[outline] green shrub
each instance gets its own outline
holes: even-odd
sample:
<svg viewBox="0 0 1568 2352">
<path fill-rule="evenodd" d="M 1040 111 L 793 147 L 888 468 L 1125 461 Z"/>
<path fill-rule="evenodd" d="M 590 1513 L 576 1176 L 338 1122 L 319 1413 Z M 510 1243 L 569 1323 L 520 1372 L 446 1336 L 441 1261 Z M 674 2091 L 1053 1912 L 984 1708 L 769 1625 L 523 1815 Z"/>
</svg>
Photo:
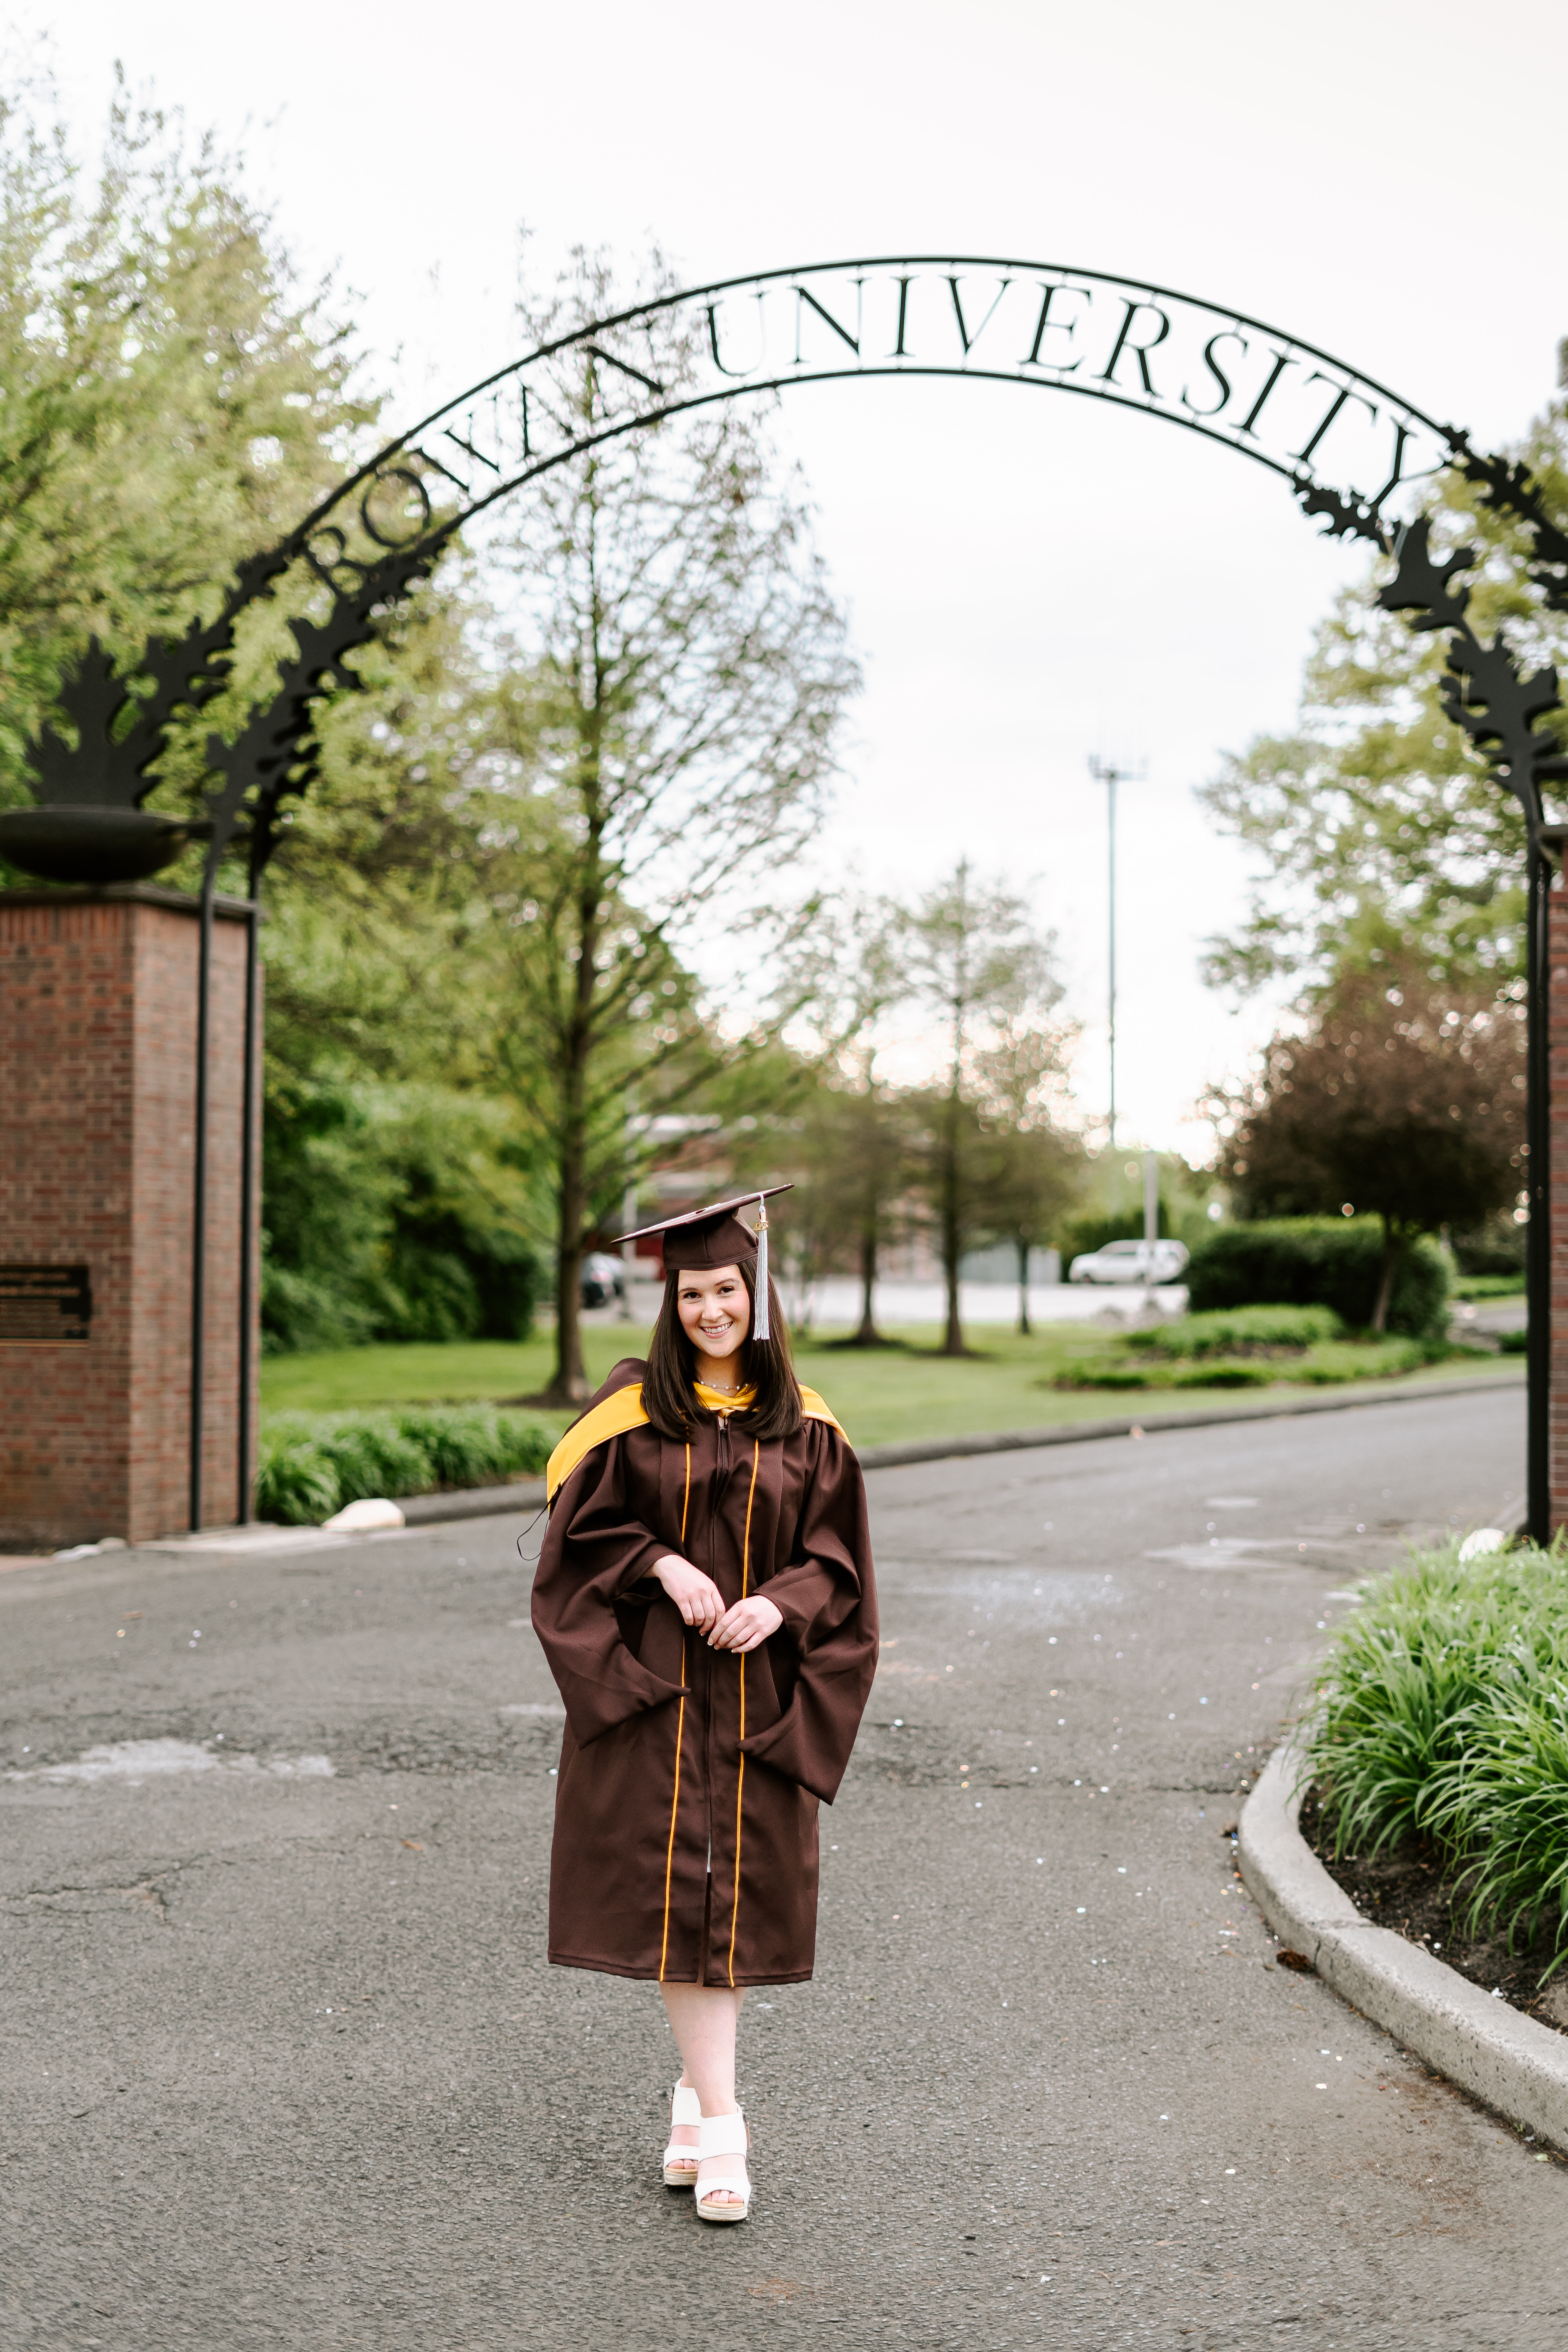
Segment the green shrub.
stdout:
<svg viewBox="0 0 1568 2352">
<path fill-rule="evenodd" d="M 436 1486 L 447 1487 L 504 1480 L 516 1474 L 542 1472 L 554 1442 L 543 1427 L 516 1413 L 477 1402 L 471 1405 L 404 1410 L 395 1414 L 400 1429 L 421 1446 L 431 1461 Z"/>
<path fill-rule="evenodd" d="M 1504 1354 L 1528 1354 L 1529 1336 L 1527 1328 L 1497 1334 L 1499 1351 Z"/>
<path fill-rule="evenodd" d="M 1218 1312 L 1189 1314 L 1152 1330 L 1131 1334 L 1128 1345 L 1175 1359 L 1196 1359 L 1252 1349 L 1309 1348 L 1318 1342 L 1341 1338 L 1343 1328 L 1337 1315 L 1327 1307 L 1258 1305 Z"/>
<path fill-rule="evenodd" d="M 1377 1584 L 1340 1628 L 1321 1689 L 1321 1711 L 1309 1745 L 1310 1765 L 1333 1836 L 1348 1851 L 1373 1852 L 1411 1832 L 1431 1838 L 1452 1870 L 1464 1874 L 1468 1928 L 1503 1932 L 1510 1944 L 1555 1923 L 1558 1966 L 1568 1942 L 1568 1562 L 1560 1543 L 1551 1553 L 1522 1548 L 1461 1565 L 1454 1549 L 1420 1557 Z"/>
<path fill-rule="evenodd" d="M 278 1424 L 295 1416 L 281 1417 L 263 1423 L 258 1437 L 254 1508 L 259 1519 L 289 1524 L 319 1524 L 341 1507 L 338 1467 L 316 1443 L 307 1428 Z"/>
<path fill-rule="evenodd" d="M 1400 1377 L 1447 1354 L 1447 1348 L 1419 1340 L 1397 1339 L 1394 1339 L 1330 1342 L 1314 1349 L 1289 1374 L 1313 1385 L 1330 1385 L 1351 1381 Z"/>
<path fill-rule="evenodd" d="M 1286 1218 L 1223 1227 L 1195 1251 L 1184 1276 L 1193 1310 L 1202 1313 L 1264 1303 L 1323 1306 L 1350 1326 L 1365 1328 L 1372 1320 L 1382 1273 L 1383 1238 L 1380 1220 L 1367 1217 L 1349 1219 Z M 1436 1243 L 1422 1237 L 1407 1244 L 1397 1274 L 1388 1319 L 1389 1329 L 1418 1337 L 1440 1338 L 1446 1328 L 1448 1267 Z"/>
<path fill-rule="evenodd" d="M 1184 1330 L 1180 1322 L 1160 1331 L 1142 1331 L 1111 1344 L 1104 1354 L 1089 1353 L 1045 1384 L 1062 1390 L 1254 1388 L 1279 1382 L 1326 1385 L 1398 1377 L 1455 1354 L 1479 1352 L 1455 1349 L 1444 1342 L 1413 1339 L 1328 1338 L 1300 1345 L 1309 1332 L 1340 1328 L 1328 1309 L 1260 1309 L 1185 1319 L 1203 1326 L 1205 1343 L 1211 1332 L 1231 1335 L 1230 1344 L 1243 1348 L 1241 1355 L 1210 1354 L 1206 1344 L 1184 1354 L 1168 1343 Z M 1264 1340 L 1266 1332 L 1281 1344 L 1287 1332 L 1296 1335 L 1292 1352 L 1273 1353 Z M 1127 1361 L 1122 1350 L 1149 1351 L 1145 1361 Z"/>
<path fill-rule="evenodd" d="M 402 1417 L 386 1412 L 335 1416 L 331 1424 L 321 1426 L 318 1443 L 338 1467 L 341 1490 L 344 1502 L 364 1496 L 396 1496 L 431 1490 L 437 1485 L 434 1464 L 425 1445 L 403 1425 Z"/>
<path fill-rule="evenodd" d="M 255 1508 L 259 1518 L 294 1523 L 319 1523 L 353 1500 L 379 1496 L 394 1498 L 440 1488 L 500 1483 L 514 1475 L 543 1471 L 553 1442 L 549 1430 L 522 1415 L 493 1407 L 476 1405 L 322 1414 L 287 1412 L 268 1416 L 260 1433 Z"/>
</svg>

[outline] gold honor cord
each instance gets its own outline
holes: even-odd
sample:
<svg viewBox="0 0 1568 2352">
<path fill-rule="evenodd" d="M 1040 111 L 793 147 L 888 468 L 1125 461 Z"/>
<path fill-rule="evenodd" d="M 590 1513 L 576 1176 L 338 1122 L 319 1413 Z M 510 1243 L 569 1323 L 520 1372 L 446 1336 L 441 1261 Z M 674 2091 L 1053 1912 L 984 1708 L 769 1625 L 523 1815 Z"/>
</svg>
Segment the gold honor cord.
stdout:
<svg viewBox="0 0 1568 2352">
<path fill-rule="evenodd" d="M 728 1966 L 730 1987 L 734 1988 L 733 1961 L 738 1917 L 742 1846 L 742 1804 L 745 1759 L 743 1750 L 740 1753 L 737 1787 L 732 1912 Z M 749 1595 L 749 1550 L 750 1532 L 760 1458 L 760 1444 L 754 1440 L 752 1474 L 749 1490 L 743 1540 L 742 1600 Z M 740 1658 L 740 1719 L 739 1738 L 743 1741 L 745 1735 L 745 1657 L 743 1652 Z"/>
<path fill-rule="evenodd" d="M 685 1694 L 683 1689 L 679 1701 L 670 1824 L 668 1844 L 660 1964 L 658 1980 L 664 1981 L 667 1962 L 673 1857 L 678 1814 L 684 1717 Z M 681 1518 L 680 1539 L 684 1546 L 690 1486 L 690 1446 L 685 1448 L 685 1482 Z M 689 1679 L 684 1630 L 682 1639 L 682 1683 Z"/>
</svg>

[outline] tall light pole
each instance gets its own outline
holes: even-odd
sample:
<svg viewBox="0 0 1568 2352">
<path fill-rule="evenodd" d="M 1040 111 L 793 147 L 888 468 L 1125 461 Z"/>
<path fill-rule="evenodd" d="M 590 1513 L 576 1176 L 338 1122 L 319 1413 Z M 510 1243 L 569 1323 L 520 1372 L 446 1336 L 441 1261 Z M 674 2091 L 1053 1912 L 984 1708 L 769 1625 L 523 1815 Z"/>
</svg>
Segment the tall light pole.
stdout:
<svg viewBox="0 0 1568 2352">
<path fill-rule="evenodd" d="M 1142 762 L 1136 771 L 1091 755 L 1088 763 L 1091 777 L 1108 787 L 1109 911 L 1108 1012 L 1110 1094 L 1108 1149 L 1113 1153 L 1116 1147 L 1116 839 L 1117 789 L 1119 782 L 1142 780 L 1146 769 Z"/>
</svg>

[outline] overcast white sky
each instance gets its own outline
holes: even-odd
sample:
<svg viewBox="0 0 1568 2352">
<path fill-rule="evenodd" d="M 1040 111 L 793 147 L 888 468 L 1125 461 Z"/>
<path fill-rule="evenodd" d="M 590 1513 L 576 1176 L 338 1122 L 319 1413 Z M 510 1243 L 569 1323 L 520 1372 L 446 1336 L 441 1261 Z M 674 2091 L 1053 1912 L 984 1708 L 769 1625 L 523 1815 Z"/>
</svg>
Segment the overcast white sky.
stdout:
<svg viewBox="0 0 1568 2352">
<path fill-rule="evenodd" d="M 633 248 L 656 235 L 689 283 L 773 266 L 902 250 L 1006 255 L 1139 275 L 1271 320 L 1491 444 L 1516 435 L 1552 390 L 1556 339 L 1568 330 L 1560 176 L 1549 109 L 1568 64 L 1568 11 L 1548 0 L 1276 0 L 1276 5 L 997 0 L 810 0 L 756 13 L 710 0 L 599 0 L 595 6 L 284 0 L 227 11 L 185 0 L 38 0 L 11 11 L 17 34 L 46 30 L 84 148 L 97 136 L 117 58 L 135 86 L 241 147 L 296 256 L 353 286 L 401 423 L 516 353 L 510 314 L 520 220 L 545 267 L 578 240 Z M 1263 1007 L 1235 1013 L 1197 981 L 1200 941 L 1240 912 L 1245 868 L 1191 797 L 1221 750 L 1291 721 L 1311 626 L 1363 559 L 1321 543 L 1280 484 L 1226 452 L 1141 417 L 1012 386 L 902 382 L 801 388 L 779 422 L 818 503 L 820 538 L 868 673 L 824 869 L 852 867 L 867 887 L 917 890 L 962 852 L 1023 887 L 1060 935 L 1072 1005 L 1088 1024 L 1079 1089 L 1086 1111 L 1104 1105 L 1105 807 L 1085 768 L 1093 751 L 1147 762 L 1147 781 L 1122 793 L 1119 1089 L 1125 1139 L 1201 1148 L 1189 1107 L 1268 1026 Z M 1548 94 L 1533 132 L 1520 109 Z"/>
</svg>

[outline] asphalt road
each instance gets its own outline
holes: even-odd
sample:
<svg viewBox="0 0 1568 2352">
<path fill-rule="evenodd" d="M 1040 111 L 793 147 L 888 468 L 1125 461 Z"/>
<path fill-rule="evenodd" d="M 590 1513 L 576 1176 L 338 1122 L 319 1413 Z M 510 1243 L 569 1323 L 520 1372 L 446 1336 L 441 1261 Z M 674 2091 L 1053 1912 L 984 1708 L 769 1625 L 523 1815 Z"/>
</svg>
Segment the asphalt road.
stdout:
<svg viewBox="0 0 1568 2352">
<path fill-rule="evenodd" d="M 558 1712 L 530 1630 L 513 1522 L 491 1520 L 241 1560 L 140 1551 L 0 1577 L 6 1707 L 0 1744 L 5 2027 L 0 2052 L 0 2335 L 7 2352 L 374 2347 L 376 2352 L 658 2352 L 763 2346 L 1368 2347 L 1525 2352 L 1568 2344 L 1568 2171 L 1435 2079 L 1312 1979 L 1284 1972 L 1233 1876 L 1223 1831 L 1352 1582 L 1424 1529 L 1515 1519 L 1522 1480 L 1522 1392 L 1513 1391 L 882 1471 L 870 1479 L 888 1648 L 850 1780 L 823 1824 L 825 1888 L 816 1983 L 751 1998 L 743 2025 L 742 2092 L 756 2131 L 754 2219 L 716 2232 L 658 2179 L 673 2049 L 652 1989 L 546 1967 L 542 1913 Z"/>
</svg>

